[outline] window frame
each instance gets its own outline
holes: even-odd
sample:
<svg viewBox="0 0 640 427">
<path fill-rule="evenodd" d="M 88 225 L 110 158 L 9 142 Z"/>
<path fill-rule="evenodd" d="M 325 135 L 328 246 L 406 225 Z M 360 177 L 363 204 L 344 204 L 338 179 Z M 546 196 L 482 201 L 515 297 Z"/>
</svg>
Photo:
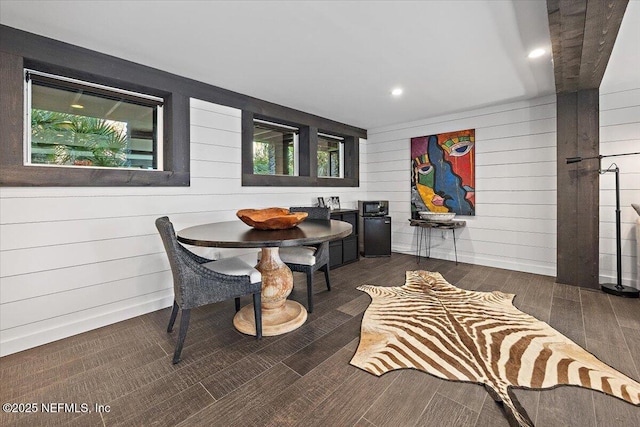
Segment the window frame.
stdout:
<svg viewBox="0 0 640 427">
<path fill-rule="evenodd" d="M 254 134 L 255 132 L 256 124 L 260 125 L 264 128 L 283 132 L 290 132 L 294 134 L 293 143 L 293 174 L 260 174 L 255 172 L 255 164 L 253 164 L 254 168 L 252 172 L 256 175 L 277 176 L 299 176 L 299 140 L 300 130 L 298 127 L 266 120 L 260 119 L 254 117 L 253 126 Z M 255 150 L 255 143 L 261 141 L 256 141 L 253 137 L 253 149 Z M 255 159 L 255 151 L 254 151 L 251 159 Z"/>
<path fill-rule="evenodd" d="M 323 178 L 340 179 L 344 177 L 344 161 L 345 157 L 344 154 L 345 138 L 340 136 L 333 135 L 329 133 L 318 131 L 318 137 L 326 140 L 330 140 L 339 144 L 337 153 L 339 162 L 338 165 L 338 176 L 334 176 L 330 175 L 326 176 L 320 176 L 318 177 Z M 328 170 L 331 174 L 331 167 L 332 157 L 331 152 L 327 152 L 328 154 Z M 316 158 L 319 155 L 320 151 L 318 150 L 316 154 Z"/>
<path fill-rule="evenodd" d="M 258 114 L 248 110 L 242 110 L 242 186 L 334 187 L 359 187 L 359 136 L 355 133 L 350 133 L 346 127 L 326 121 L 322 125 L 321 131 L 311 120 L 305 122 L 301 120 L 292 121 L 283 116 L 277 117 Z M 254 118 L 260 120 L 288 125 L 299 129 L 298 176 L 268 175 L 253 174 L 253 128 Z M 343 138 L 343 177 L 319 177 L 317 173 L 318 133 Z"/>
<path fill-rule="evenodd" d="M 177 90 L 178 84 L 164 72 L 148 67 L 63 43 L 34 36 L 2 27 L 3 38 L 0 51 L 0 132 L 3 136 L 3 142 L 0 146 L 0 186 L 85 187 L 136 187 L 159 186 L 190 186 L 190 176 L 189 97 Z M 29 69 L 129 91 L 146 94 L 164 99 L 163 137 L 162 146 L 163 170 L 152 170 L 117 168 L 68 167 L 40 164 L 24 165 L 25 134 L 24 117 L 25 110 L 24 69 Z M 21 44 L 12 44 L 20 49 L 6 49 L 17 38 L 23 38 Z"/>
<path fill-rule="evenodd" d="M 25 106 L 24 123 L 24 156 L 23 165 L 28 166 L 50 167 L 81 168 L 128 170 L 153 171 L 162 171 L 164 167 L 162 150 L 163 146 L 164 120 L 163 110 L 165 102 L 164 98 L 126 90 L 71 78 L 65 76 L 55 75 L 31 69 L 24 68 L 24 102 Z M 92 96 L 107 97 L 117 96 L 132 103 L 156 109 L 152 121 L 154 123 L 153 136 L 152 160 L 153 168 L 117 167 L 86 165 L 88 166 L 71 165 L 58 165 L 32 162 L 33 144 L 32 136 L 33 132 L 31 126 L 33 107 L 33 88 L 34 82 L 41 86 L 50 87 L 71 93 L 73 89 L 84 91 Z"/>
</svg>

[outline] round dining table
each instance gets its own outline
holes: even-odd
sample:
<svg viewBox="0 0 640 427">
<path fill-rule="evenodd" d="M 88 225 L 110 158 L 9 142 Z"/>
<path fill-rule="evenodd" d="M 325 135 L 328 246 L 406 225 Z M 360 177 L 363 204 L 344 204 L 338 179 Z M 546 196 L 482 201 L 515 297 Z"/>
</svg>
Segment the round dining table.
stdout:
<svg viewBox="0 0 640 427">
<path fill-rule="evenodd" d="M 312 245 L 345 237 L 352 233 L 352 225 L 346 222 L 334 220 L 314 220 L 306 219 L 295 227 L 281 230 L 261 230 L 252 228 L 239 220 L 233 221 L 203 224 L 186 228 L 177 232 L 177 240 L 185 244 L 208 247 L 237 248 L 261 248 L 261 257 L 255 268 L 262 273 L 262 323 L 263 335 L 268 336 L 280 335 L 295 330 L 307 320 L 307 312 L 304 306 L 295 301 L 287 299 L 293 288 L 293 274 L 286 264 L 280 259 L 278 247 Z M 236 329 L 245 334 L 256 335 L 256 330 L 252 304 L 242 308 L 235 316 L 233 322 Z"/>
</svg>

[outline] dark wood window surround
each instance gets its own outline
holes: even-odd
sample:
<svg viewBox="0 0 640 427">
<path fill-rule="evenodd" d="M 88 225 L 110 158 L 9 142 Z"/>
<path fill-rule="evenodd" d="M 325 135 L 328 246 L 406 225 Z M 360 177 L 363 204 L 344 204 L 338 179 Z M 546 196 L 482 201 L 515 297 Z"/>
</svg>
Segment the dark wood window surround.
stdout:
<svg viewBox="0 0 640 427">
<path fill-rule="evenodd" d="M 189 186 L 189 145 L 177 141 L 189 141 L 189 99 L 177 90 L 175 85 L 166 73 L 126 61 L 50 39 L 2 26 L 0 30 L 0 133 L 2 140 L 0 147 L 0 185 L 5 186 Z M 23 152 L 24 136 L 23 110 L 24 96 L 24 67 L 50 73 L 165 98 L 165 123 L 163 147 L 164 165 L 163 171 L 103 169 L 76 167 L 57 167 L 37 165 L 24 165 Z"/>
<path fill-rule="evenodd" d="M 300 165 L 301 177 L 269 177 L 266 181 L 252 174 L 252 160 L 249 174 L 243 161 L 243 185 L 332 186 L 358 186 L 358 138 L 366 138 L 366 130 L 344 124 L 149 67 L 9 27 L 0 25 L 0 160 L 0 186 L 189 186 L 190 140 L 189 98 L 194 98 L 243 110 L 243 141 L 247 139 L 245 121 L 254 116 L 266 118 L 285 123 L 294 123 L 301 126 L 301 133 L 309 142 L 304 149 L 309 160 Z M 164 171 L 118 170 L 86 168 L 65 168 L 41 166 L 25 166 L 23 160 L 24 141 L 23 104 L 24 88 L 23 71 L 25 67 L 165 98 Z M 317 144 L 317 130 L 342 136 L 351 142 L 345 145 L 345 167 L 345 179 L 317 178 L 317 161 L 313 141 Z M 242 152 L 243 160 L 252 146 L 243 143 Z"/>
<path fill-rule="evenodd" d="M 291 120 L 290 115 L 274 117 L 257 114 L 250 111 L 244 110 L 242 116 L 242 186 L 295 186 L 328 187 L 359 187 L 359 137 L 367 137 L 345 125 L 330 125 L 324 122 L 325 127 L 320 129 L 307 121 L 303 122 Z M 299 135 L 298 152 L 299 172 L 298 176 L 270 175 L 259 175 L 253 173 L 253 139 L 254 119 L 258 119 L 293 126 L 300 129 Z M 317 160 L 318 132 L 336 135 L 344 138 L 344 177 L 340 178 L 322 177 L 317 176 L 318 165 Z"/>
</svg>

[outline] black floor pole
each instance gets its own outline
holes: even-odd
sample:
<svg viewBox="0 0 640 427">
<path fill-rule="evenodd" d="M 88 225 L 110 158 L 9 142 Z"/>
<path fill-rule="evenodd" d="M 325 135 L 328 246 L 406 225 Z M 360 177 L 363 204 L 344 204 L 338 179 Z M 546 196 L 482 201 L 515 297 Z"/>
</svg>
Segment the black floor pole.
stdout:
<svg viewBox="0 0 640 427">
<path fill-rule="evenodd" d="M 619 169 L 616 165 L 615 172 L 616 198 L 616 229 L 617 259 L 617 286 L 619 290 L 622 285 L 622 279 L 621 275 L 622 267 L 621 228 L 621 220 L 620 197 L 619 172 Z"/>
</svg>

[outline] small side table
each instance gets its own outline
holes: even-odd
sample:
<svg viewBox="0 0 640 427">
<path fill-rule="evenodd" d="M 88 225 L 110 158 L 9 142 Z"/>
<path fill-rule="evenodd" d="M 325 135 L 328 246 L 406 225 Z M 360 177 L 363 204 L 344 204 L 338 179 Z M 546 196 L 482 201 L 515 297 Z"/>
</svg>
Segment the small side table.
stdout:
<svg viewBox="0 0 640 427">
<path fill-rule="evenodd" d="M 414 226 L 419 227 L 419 230 L 416 255 L 416 262 L 419 263 L 421 255 L 421 249 L 424 244 L 425 232 L 425 228 L 427 231 L 427 253 L 426 258 L 430 258 L 431 234 L 431 229 L 448 230 L 452 230 L 453 236 L 455 261 L 458 265 L 456 239 L 455 230 L 466 226 L 466 221 L 433 221 L 417 219 L 410 219 L 410 226 Z"/>
</svg>

